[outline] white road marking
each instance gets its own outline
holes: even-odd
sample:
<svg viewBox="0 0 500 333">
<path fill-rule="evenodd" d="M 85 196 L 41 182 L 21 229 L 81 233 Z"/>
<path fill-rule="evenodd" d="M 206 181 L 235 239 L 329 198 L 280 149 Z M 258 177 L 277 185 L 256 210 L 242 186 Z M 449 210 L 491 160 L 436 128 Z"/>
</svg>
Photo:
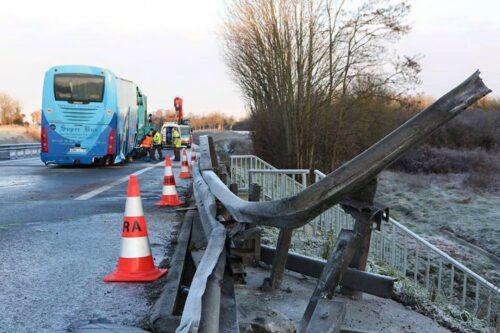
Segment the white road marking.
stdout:
<svg viewBox="0 0 500 333">
<path fill-rule="evenodd" d="M 77 197 L 73 200 L 77 200 L 81 201 L 90 199 L 97 195 L 102 193 L 112 188 L 129 180 L 129 175 L 126 176 L 115 181 L 107 185 L 98 188 Z M 163 165 L 163 161 L 160 162 L 153 165 L 140 170 L 133 173 L 130 175 L 135 175 L 137 176 L 154 168 Z"/>
</svg>

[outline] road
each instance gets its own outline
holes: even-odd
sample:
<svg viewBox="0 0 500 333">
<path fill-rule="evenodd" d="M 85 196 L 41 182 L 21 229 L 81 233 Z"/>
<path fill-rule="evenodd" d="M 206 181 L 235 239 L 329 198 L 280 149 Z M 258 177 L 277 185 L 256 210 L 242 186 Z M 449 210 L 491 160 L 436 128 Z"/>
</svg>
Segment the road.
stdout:
<svg viewBox="0 0 500 333">
<path fill-rule="evenodd" d="M 165 266 L 168 262 L 169 245 L 176 234 L 182 215 L 173 208 L 157 207 L 152 204 L 160 198 L 164 162 L 147 163 L 138 161 L 119 166 L 98 168 L 48 167 L 42 164 L 38 158 L 26 159 L 0 162 L 0 278 L 2 285 L 0 296 L 0 332 L 61 332 L 70 330 L 88 322 L 111 323 L 147 327 L 145 320 L 158 289 L 158 282 L 152 284 L 102 283 L 102 277 L 115 269 L 120 249 L 120 239 L 128 176 L 134 172 L 139 178 L 152 251 L 156 263 Z M 185 196 L 190 182 L 178 179 L 179 163 L 174 163 L 174 172 L 181 197 Z"/>
</svg>

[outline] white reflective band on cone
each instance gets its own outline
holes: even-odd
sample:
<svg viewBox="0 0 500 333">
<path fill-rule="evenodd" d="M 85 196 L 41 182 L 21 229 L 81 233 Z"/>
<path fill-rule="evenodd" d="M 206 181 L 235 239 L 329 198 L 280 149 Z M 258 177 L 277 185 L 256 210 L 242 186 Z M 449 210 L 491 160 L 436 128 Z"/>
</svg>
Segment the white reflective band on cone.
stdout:
<svg viewBox="0 0 500 333">
<path fill-rule="evenodd" d="M 165 185 L 164 187 L 163 185 L 162 194 L 165 195 L 177 195 L 177 193 L 176 189 L 174 185 Z"/>
<path fill-rule="evenodd" d="M 173 175 L 172 168 L 170 167 L 166 167 L 164 172 L 164 176 L 169 176 Z"/>
<path fill-rule="evenodd" d="M 143 237 L 122 237 L 121 248 L 121 252 L 120 257 L 125 258 L 135 258 L 146 257 L 151 255 L 148 238 L 148 235 Z"/>
<path fill-rule="evenodd" d="M 186 166 L 182 166 L 181 168 L 181 172 L 187 172 L 188 171 L 188 167 Z"/>
<path fill-rule="evenodd" d="M 137 217 L 142 216 L 144 215 L 143 210 L 142 204 L 141 197 L 127 197 L 126 201 L 125 212 L 125 216 L 130 217 Z"/>
</svg>

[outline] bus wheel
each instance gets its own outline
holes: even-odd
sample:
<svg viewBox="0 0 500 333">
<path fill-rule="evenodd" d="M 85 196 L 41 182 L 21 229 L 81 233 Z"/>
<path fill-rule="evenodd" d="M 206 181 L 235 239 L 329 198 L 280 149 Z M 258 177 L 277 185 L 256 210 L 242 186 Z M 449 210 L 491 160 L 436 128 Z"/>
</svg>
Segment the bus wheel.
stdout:
<svg viewBox="0 0 500 333">
<path fill-rule="evenodd" d="M 100 157 L 102 158 L 96 158 L 94 161 L 94 165 L 98 167 L 100 167 L 104 166 L 104 157 Z"/>
</svg>

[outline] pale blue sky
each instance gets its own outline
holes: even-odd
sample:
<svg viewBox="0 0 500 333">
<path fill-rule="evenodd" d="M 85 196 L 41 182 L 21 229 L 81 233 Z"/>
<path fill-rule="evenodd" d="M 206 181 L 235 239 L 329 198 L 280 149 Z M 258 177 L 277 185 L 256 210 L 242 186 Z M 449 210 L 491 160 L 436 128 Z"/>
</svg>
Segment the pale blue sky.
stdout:
<svg viewBox="0 0 500 333">
<path fill-rule="evenodd" d="M 170 107 L 174 96 L 179 94 L 184 98 L 186 111 L 193 113 L 218 111 L 239 116 L 244 115 L 244 106 L 237 87 L 232 81 L 223 62 L 216 31 L 224 11 L 224 0 L 142 1 L 106 1 L 88 0 L 81 2 L 56 0 L 50 1 L 15 0 L 2 3 L 0 14 L 0 90 L 8 93 L 20 100 L 27 113 L 40 107 L 43 76 L 46 69 L 57 64 L 91 64 L 111 69 L 118 75 L 135 81 L 148 94 L 151 109 Z M 500 90 L 500 19 L 500 0 L 414 0 L 411 18 L 413 32 L 401 41 L 398 48 L 404 54 L 423 54 L 423 83 L 419 90 L 425 94 L 439 96 L 477 69 L 481 69 L 486 83 L 495 93 Z"/>
</svg>

